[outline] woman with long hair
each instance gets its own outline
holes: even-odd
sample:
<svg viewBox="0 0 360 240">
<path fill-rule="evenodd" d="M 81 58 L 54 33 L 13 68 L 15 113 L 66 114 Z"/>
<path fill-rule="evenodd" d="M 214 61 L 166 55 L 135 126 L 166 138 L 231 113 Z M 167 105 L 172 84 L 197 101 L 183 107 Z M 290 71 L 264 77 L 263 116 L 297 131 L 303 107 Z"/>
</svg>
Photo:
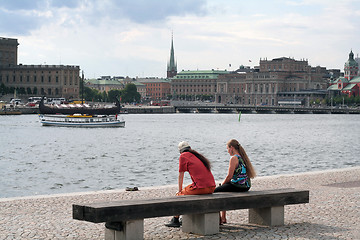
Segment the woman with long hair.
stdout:
<svg viewBox="0 0 360 240">
<path fill-rule="evenodd" d="M 191 148 L 187 142 L 184 141 L 179 143 L 178 148 L 180 153 L 179 162 L 178 190 L 176 196 L 185 195 L 191 195 L 210 194 L 214 192 L 216 185 L 214 178 L 211 172 L 211 164 L 209 160 L 204 156 Z M 164 225 L 170 227 L 180 227 L 179 216 L 174 216 L 169 223 Z M 192 180 L 192 183 L 184 188 L 183 187 L 184 172 L 188 172 Z"/>
<path fill-rule="evenodd" d="M 232 139 L 227 142 L 227 151 L 231 157 L 229 162 L 229 166 L 227 175 L 220 186 L 216 188 L 214 192 L 244 192 L 249 190 L 251 186 L 251 181 L 250 179 L 255 177 L 256 173 L 254 168 L 251 163 L 244 149 L 237 140 Z M 220 218 L 220 224 L 227 223 L 226 216 L 226 211 L 222 211 Z"/>
</svg>

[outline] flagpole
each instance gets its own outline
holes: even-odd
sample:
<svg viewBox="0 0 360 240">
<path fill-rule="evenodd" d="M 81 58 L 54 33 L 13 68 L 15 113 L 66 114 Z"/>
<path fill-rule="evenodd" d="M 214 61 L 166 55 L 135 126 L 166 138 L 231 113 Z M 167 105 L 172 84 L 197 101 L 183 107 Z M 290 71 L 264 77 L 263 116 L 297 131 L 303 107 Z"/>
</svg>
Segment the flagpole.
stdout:
<svg viewBox="0 0 360 240">
<path fill-rule="evenodd" d="M 84 71 L 82 71 L 82 80 L 81 84 L 82 88 L 81 87 L 82 95 L 82 104 L 84 104 Z"/>
</svg>

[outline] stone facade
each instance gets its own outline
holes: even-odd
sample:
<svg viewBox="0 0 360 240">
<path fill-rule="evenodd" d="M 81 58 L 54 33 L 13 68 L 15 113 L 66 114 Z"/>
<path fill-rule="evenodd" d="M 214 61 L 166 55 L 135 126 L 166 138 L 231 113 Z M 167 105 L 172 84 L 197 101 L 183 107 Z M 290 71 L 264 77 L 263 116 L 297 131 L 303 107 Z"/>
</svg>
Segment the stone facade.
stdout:
<svg viewBox="0 0 360 240">
<path fill-rule="evenodd" d="M 308 105 L 312 97 L 324 97 L 327 86 L 327 82 L 329 71 L 322 67 L 311 67 L 306 60 L 299 61 L 284 57 L 271 60 L 260 60 L 260 66 L 250 70 L 247 67 L 244 72 L 242 69 L 232 72 L 215 70 L 207 71 L 183 71 L 178 73 L 172 80 L 172 95 L 189 95 L 193 96 L 207 94 L 214 96 L 216 103 L 229 103 L 249 105 L 276 105 L 285 98 L 289 101 L 297 102 Z M 313 92 L 319 91 L 319 94 Z"/>
<path fill-rule="evenodd" d="M 217 79 L 222 75 L 227 75 L 231 73 L 227 71 L 214 70 L 202 71 L 196 70 L 198 71 L 186 71 L 182 70 L 184 71 L 179 72 L 176 76 L 171 79 L 171 93 L 174 98 L 192 97 L 194 100 L 197 96 L 204 95 L 210 95 L 215 96 L 219 93 L 222 93 L 228 90 L 224 88 L 227 88 L 226 82 Z"/>
<path fill-rule="evenodd" d="M 171 93 L 171 86 L 170 81 L 169 79 L 159 78 L 137 78 L 136 81 L 144 85 L 145 85 L 146 91 L 146 98 L 150 100 L 156 100 L 167 99 L 167 98 Z"/>
<path fill-rule="evenodd" d="M 42 96 L 44 95 L 48 97 L 62 97 L 68 99 L 79 99 L 80 83 L 80 66 L 56 65 L 17 65 L 17 39 L 0 38 L 0 84 L 3 84 L 7 87 L 13 87 L 17 90 L 19 95 L 28 96 Z"/>
<path fill-rule="evenodd" d="M 5 67 L 16 66 L 17 64 L 17 48 L 19 44 L 18 43 L 17 39 L 6 38 L 0 37 L 0 67 Z"/>
</svg>

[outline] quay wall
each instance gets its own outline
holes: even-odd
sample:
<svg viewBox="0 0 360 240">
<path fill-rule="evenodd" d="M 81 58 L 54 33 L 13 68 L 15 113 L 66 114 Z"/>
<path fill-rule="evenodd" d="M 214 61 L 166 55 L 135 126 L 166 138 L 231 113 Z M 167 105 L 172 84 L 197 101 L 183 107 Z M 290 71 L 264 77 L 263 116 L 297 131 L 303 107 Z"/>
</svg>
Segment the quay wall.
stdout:
<svg viewBox="0 0 360 240">
<path fill-rule="evenodd" d="M 237 106 L 233 105 L 225 106 L 218 106 L 198 105 L 190 106 L 192 105 L 178 106 L 129 106 L 129 105 L 122 108 L 122 113 L 135 114 L 163 114 L 180 113 L 240 113 L 277 114 L 345 114 L 360 114 L 360 108 L 332 108 L 328 107 L 320 108 L 286 107 L 276 106 Z M 39 108 L 20 107 L 16 107 L 15 110 L 19 111 L 23 114 L 39 114 Z"/>
</svg>

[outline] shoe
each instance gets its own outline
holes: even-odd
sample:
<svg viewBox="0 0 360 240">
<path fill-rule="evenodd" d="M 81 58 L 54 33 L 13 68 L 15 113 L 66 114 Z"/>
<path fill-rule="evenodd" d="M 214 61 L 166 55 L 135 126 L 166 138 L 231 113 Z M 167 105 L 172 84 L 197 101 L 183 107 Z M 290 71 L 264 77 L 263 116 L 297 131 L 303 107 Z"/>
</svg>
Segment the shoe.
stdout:
<svg viewBox="0 0 360 240">
<path fill-rule="evenodd" d="M 180 223 L 179 218 L 177 218 L 173 217 L 170 221 L 169 223 L 165 224 L 165 226 L 170 227 L 180 227 L 181 224 Z"/>
</svg>

